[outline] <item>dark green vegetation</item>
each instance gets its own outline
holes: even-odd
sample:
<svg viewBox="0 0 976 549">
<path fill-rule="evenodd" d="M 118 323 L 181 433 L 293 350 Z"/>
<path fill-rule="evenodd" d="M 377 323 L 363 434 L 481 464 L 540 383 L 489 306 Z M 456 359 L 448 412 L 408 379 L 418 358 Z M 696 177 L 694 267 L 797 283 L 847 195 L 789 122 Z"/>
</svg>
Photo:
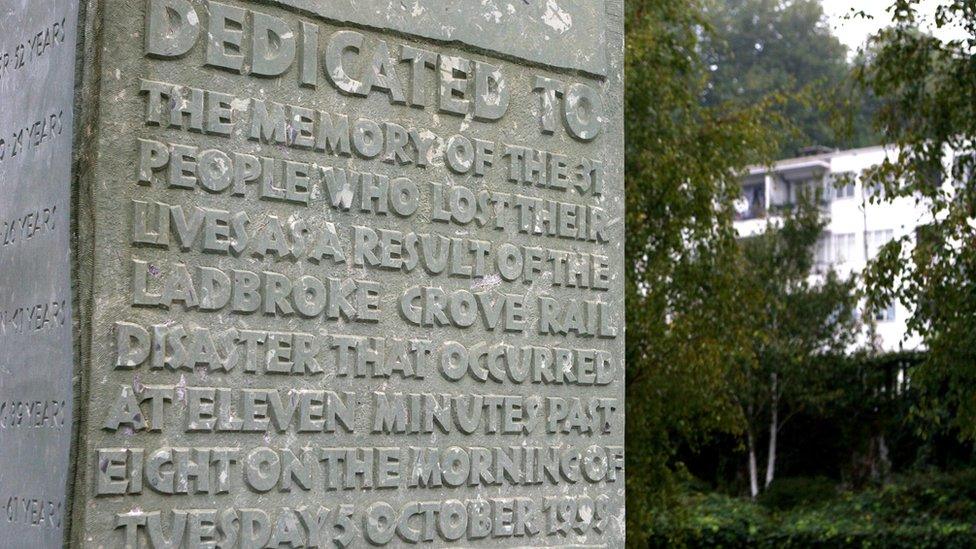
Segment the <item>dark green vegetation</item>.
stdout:
<svg viewBox="0 0 976 549">
<path fill-rule="evenodd" d="M 965 28 L 965 39 L 944 42 L 917 31 L 917 2 L 901 0 L 895 3 L 893 26 L 876 36 L 872 48 L 873 56 L 861 66 L 859 77 L 862 84 L 887 100 L 878 117 L 891 141 L 901 147 L 900 155 L 870 175 L 872 183 L 883 187 L 886 196 L 924 196 L 933 221 L 924 227 L 913 250 L 902 240 L 892 241 L 866 276 L 875 302 L 896 298 L 917 305 L 910 327 L 925 335 L 929 352 L 914 379 L 923 395 L 917 412 L 928 420 L 925 425 L 935 430 L 947 428 L 957 429 L 966 440 L 976 440 L 976 263 L 976 138 L 976 6 L 972 0 L 944 0 L 934 16 L 939 25 Z M 946 176 L 945 164 L 954 183 L 951 191 L 939 185 Z M 955 151 L 948 159 L 945 150 Z"/>
<path fill-rule="evenodd" d="M 741 425 L 732 393 L 725 389 L 733 365 L 728 360 L 729 340 L 740 338 L 736 321 L 736 274 L 727 268 L 737 260 L 737 246 L 732 228 L 732 200 L 738 195 L 737 172 L 755 158 L 773 155 L 763 129 L 765 110 L 760 106 L 729 109 L 705 107 L 699 101 L 709 77 L 696 52 L 699 45 L 696 36 L 703 23 L 701 11 L 683 2 L 647 0 L 627 2 L 627 129 L 626 169 L 627 231 L 627 450 L 629 471 L 641 471 L 627 478 L 628 500 L 628 532 L 637 531 L 651 519 L 655 510 L 667 505 L 672 491 L 672 462 L 679 445 L 696 445 L 709 439 L 712 433 L 738 431 Z"/>
<path fill-rule="evenodd" d="M 777 158 L 797 156 L 802 149 L 812 147 L 851 148 L 877 144 L 881 138 L 873 129 L 870 119 L 877 106 L 871 94 L 856 86 L 847 57 L 848 50 L 832 33 L 826 22 L 819 0 L 706 0 L 702 5 L 709 28 L 702 38 L 702 61 L 712 75 L 702 100 L 709 106 L 728 104 L 747 105 L 774 100 L 777 110 L 788 123 L 784 128 L 776 128 Z"/>
<path fill-rule="evenodd" d="M 975 113 L 976 41 L 943 44 L 916 30 L 911 1 L 897 2 L 895 28 L 882 33 L 852 65 L 824 26 L 815 0 L 633 0 L 627 2 L 627 365 L 628 543 L 634 545 L 965 547 L 976 545 L 973 440 L 976 436 L 976 248 Z M 877 138 L 874 128 L 905 151 L 901 158 L 866 176 L 883 185 L 887 196 L 921 194 L 930 199 L 933 219 L 912 251 L 891 243 L 867 275 L 869 307 L 895 297 L 917 307 L 911 326 L 923 336 L 929 351 L 918 355 L 880 355 L 870 348 L 851 356 L 844 354 L 854 331 L 867 329 L 853 312 L 861 296 L 853 282 L 829 276 L 814 284 L 805 277 L 821 227 L 815 208 L 800 203 L 785 213 L 785 224 L 754 239 L 738 240 L 732 228 L 732 200 L 738 195 L 738 176 L 746 165 L 766 163 L 800 145 L 862 145 Z M 934 184 L 944 144 L 965 152 L 952 164 L 961 192 L 945 194 Z M 955 17 L 976 38 L 976 5 L 970 0 L 942 0 L 941 22 Z"/>
<path fill-rule="evenodd" d="M 681 496 L 682 515 L 660 515 L 652 526 L 649 544 L 653 546 L 728 547 L 876 547 L 912 549 L 919 548 L 970 548 L 976 545 L 976 473 L 970 470 L 955 474 L 921 473 L 908 477 L 895 477 L 884 485 L 856 491 L 838 490 L 832 481 L 824 479 L 785 479 L 776 482 L 765 496 L 754 502 L 719 494 L 698 492 L 691 489 Z M 789 495 L 792 505 L 784 506 L 775 496 Z"/>
</svg>

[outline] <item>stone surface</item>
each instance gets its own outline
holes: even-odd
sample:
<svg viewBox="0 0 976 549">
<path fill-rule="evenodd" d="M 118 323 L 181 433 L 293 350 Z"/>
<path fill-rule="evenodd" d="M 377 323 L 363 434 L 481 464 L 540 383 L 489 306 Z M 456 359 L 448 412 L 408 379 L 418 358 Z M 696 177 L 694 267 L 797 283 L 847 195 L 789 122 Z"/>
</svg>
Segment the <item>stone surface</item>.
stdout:
<svg viewBox="0 0 976 549">
<path fill-rule="evenodd" d="M 0 0 L 0 213 L 0 547 L 60 547 L 67 518 L 66 491 L 68 481 L 72 418 L 72 349 L 70 257 L 69 253 L 71 196 L 70 189 L 71 149 L 77 4 L 66 0 Z"/>
<path fill-rule="evenodd" d="M 143 0 L 88 1 L 85 27 L 96 42 L 87 52 L 80 123 L 79 246 L 81 414 L 71 540 L 82 547 L 312 546 L 624 546 L 624 413 L 622 2 L 457 2 L 452 12 L 431 1 L 388 2 Z"/>
<path fill-rule="evenodd" d="M 465 0 L 450 2 L 439 0 L 336 0 L 325 2 L 318 0 L 272 0 L 278 4 L 296 8 L 339 23 L 353 23 L 381 30 L 386 29 L 443 42 L 457 42 L 491 51 L 495 55 L 507 55 L 540 64 L 583 71 L 604 77 L 608 68 L 606 43 L 607 9 L 605 0 Z"/>
</svg>

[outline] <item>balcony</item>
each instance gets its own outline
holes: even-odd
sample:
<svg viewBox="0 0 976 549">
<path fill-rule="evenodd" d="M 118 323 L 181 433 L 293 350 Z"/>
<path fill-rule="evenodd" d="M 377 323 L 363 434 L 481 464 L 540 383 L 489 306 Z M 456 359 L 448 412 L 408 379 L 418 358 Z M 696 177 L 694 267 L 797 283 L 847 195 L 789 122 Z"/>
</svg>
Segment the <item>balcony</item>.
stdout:
<svg viewBox="0 0 976 549">
<path fill-rule="evenodd" d="M 744 185 L 742 188 L 742 196 L 735 203 L 735 221 L 742 221 L 756 219 L 761 219 L 766 217 L 766 202 L 765 185 L 761 183 L 759 184 Z"/>
<path fill-rule="evenodd" d="M 830 161 L 825 157 L 808 157 L 778 163 L 771 169 L 767 167 L 754 167 L 741 181 L 742 196 L 735 202 L 735 221 L 744 221 L 765 219 L 769 216 L 777 216 L 793 208 L 803 200 L 811 200 L 826 212 L 835 196 L 839 196 L 834 189 L 834 180 L 830 173 Z"/>
<path fill-rule="evenodd" d="M 770 211 L 777 214 L 793 209 L 802 201 L 811 201 L 822 209 L 828 208 L 832 200 L 832 183 L 825 181 L 823 178 L 797 182 L 779 182 L 782 186 L 780 193 L 775 193 L 769 207 Z"/>
</svg>

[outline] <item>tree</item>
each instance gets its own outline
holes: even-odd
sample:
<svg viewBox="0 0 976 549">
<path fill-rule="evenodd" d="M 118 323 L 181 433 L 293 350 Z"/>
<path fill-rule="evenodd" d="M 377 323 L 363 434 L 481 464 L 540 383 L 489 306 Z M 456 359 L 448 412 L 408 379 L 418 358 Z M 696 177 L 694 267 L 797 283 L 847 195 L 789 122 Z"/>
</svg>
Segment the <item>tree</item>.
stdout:
<svg viewBox="0 0 976 549">
<path fill-rule="evenodd" d="M 739 280 L 740 305 L 748 313 L 743 315 L 751 336 L 749 349 L 736 392 L 736 399 L 746 420 L 745 429 L 751 497 L 756 497 L 760 491 L 757 457 L 760 432 L 765 429 L 768 444 L 765 475 L 762 488 L 767 488 L 775 478 L 779 433 L 792 417 L 803 410 L 822 405 L 830 392 L 825 369 L 831 362 L 826 357 L 845 353 L 853 344 L 857 333 L 856 298 L 853 280 L 840 280 L 832 270 L 821 278 L 812 277 L 814 250 L 824 226 L 816 201 L 804 198 L 793 210 L 786 212 L 780 225 L 770 220 L 764 233 L 743 241 Z"/>
<path fill-rule="evenodd" d="M 714 106 L 729 102 L 748 105 L 771 97 L 779 101 L 784 118 L 790 122 L 778 153 L 779 157 L 793 157 L 801 148 L 817 145 L 843 147 L 864 146 L 878 141 L 868 120 L 874 106 L 869 94 L 858 93 L 851 83 L 846 47 L 831 33 L 819 0 L 710 0 L 708 4 L 708 20 L 714 32 L 706 37 L 703 50 L 713 76 L 704 96 L 705 104 Z"/>
<path fill-rule="evenodd" d="M 892 25 L 873 37 L 858 72 L 858 82 L 883 102 L 877 118 L 893 145 L 891 157 L 877 169 L 865 174 L 866 183 L 882 189 L 885 198 L 914 197 L 926 206 L 928 222 L 915 233 L 885 246 L 866 274 L 871 303 L 878 307 L 897 299 L 914 309 L 907 327 L 922 336 L 927 352 L 910 380 L 922 396 L 917 411 L 932 431 L 957 430 L 963 440 L 976 440 L 976 304 L 976 116 L 973 94 L 976 86 L 976 7 L 972 0 L 943 0 L 930 15 L 937 29 L 956 27 L 965 36 L 947 42 L 918 30 L 921 17 L 918 0 L 897 0 L 891 4 Z M 942 184 L 947 177 L 952 184 Z"/>
<path fill-rule="evenodd" d="M 732 201 L 739 196 L 738 175 L 749 162 L 770 158 L 777 145 L 764 104 L 707 107 L 700 103 L 710 75 L 700 55 L 704 25 L 702 5 L 696 0 L 677 2 L 670 0 L 634 0 L 626 3 L 626 105 L 627 127 L 626 163 L 627 237 L 627 381 L 628 529 L 635 544 L 658 510 L 664 508 L 673 472 L 681 467 L 673 461 L 678 441 L 692 446 L 714 432 L 739 432 L 744 424 L 727 381 L 738 362 L 729 359 L 744 351 L 747 339 L 736 301 L 736 242 L 732 224 Z"/>
</svg>

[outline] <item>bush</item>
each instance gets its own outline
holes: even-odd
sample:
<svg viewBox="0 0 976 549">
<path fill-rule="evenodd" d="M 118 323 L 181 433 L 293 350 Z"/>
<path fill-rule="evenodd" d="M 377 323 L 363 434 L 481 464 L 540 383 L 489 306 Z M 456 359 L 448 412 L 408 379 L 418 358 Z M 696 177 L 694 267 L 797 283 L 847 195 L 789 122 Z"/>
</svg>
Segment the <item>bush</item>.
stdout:
<svg viewBox="0 0 976 549">
<path fill-rule="evenodd" d="M 680 507 L 659 515 L 652 526 L 649 546 L 654 547 L 857 547 L 907 548 L 976 548 L 976 471 L 969 470 L 952 474 L 919 474 L 898 479 L 891 484 L 858 492 L 839 492 L 823 479 L 784 479 L 757 504 L 748 500 L 719 494 L 687 494 L 682 497 Z"/>
<path fill-rule="evenodd" d="M 769 530 L 768 517 L 762 508 L 746 501 L 718 494 L 690 494 L 681 498 L 680 509 L 659 515 L 653 529 L 649 546 L 654 547 L 732 547 L 746 545 L 753 545 L 759 541 L 761 532 Z"/>
<path fill-rule="evenodd" d="M 759 497 L 759 503 L 768 508 L 782 511 L 803 505 L 808 506 L 821 503 L 837 496 L 837 490 L 834 482 L 824 477 L 794 477 L 775 480 L 765 492 Z"/>
</svg>

